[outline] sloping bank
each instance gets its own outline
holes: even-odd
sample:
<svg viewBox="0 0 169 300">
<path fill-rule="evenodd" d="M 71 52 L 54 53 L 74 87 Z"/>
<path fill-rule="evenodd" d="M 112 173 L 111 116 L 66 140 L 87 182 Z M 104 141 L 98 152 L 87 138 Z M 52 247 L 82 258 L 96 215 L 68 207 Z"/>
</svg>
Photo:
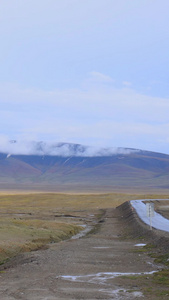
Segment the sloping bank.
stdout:
<svg viewBox="0 0 169 300">
<path fill-rule="evenodd" d="M 49 244 L 58 242 L 69 239 L 73 236 L 75 236 L 80 232 L 84 230 L 82 226 L 74 225 L 76 224 L 62 223 L 58 223 L 54 221 L 46 220 L 37 220 L 33 219 L 27 220 L 23 220 L 7 219 L 6 223 L 1 220 L 0 241 L 0 269 L 2 269 L 4 264 L 5 264 L 12 259 L 25 252 L 29 252 L 42 249 L 48 249 Z"/>
<path fill-rule="evenodd" d="M 130 203 L 130 201 L 127 201 L 121 205 L 116 208 L 117 212 L 119 213 L 119 217 L 121 220 L 124 229 L 122 235 L 128 237 L 137 238 L 143 241 L 148 242 L 155 246 L 158 246 L 158 248 L 164 250 L 162 251 L 168 252 L 169 246 L 169 233 L 164 231 L 153 228 L 150 231 L 150 227 L 143 222 L 139 217 L 137 213 Z"/>
</svg>

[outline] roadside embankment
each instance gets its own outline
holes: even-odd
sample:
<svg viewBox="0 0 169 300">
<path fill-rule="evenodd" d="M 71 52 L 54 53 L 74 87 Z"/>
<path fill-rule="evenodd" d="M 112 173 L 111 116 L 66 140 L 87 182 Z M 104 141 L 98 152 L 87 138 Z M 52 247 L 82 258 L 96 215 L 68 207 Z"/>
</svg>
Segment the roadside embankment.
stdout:
<svg viewBox="0 0 169 300">
<path fill-rule="evenodd" d="M 123 234 L 124 238 L 125 236 L 129 237 L 128 236 L 135 238 L 139 238 L 139 239 L 147 241 L 153 245 L 158 247 L 158 248 L 164 252 L 168 252 L 169 240 L 169 233 L 164 231 L 158 230 L 154 228 L 153 227 L 150 231 L 150 227 L 143 222 L 138 216 L 136 211 L 135 210 L 131 205 L 130 201 L 129 200 L 116 208 L 119 213 L 119 217 L 123 223 L 124 230 L 122 234 Z"/>
</svg>

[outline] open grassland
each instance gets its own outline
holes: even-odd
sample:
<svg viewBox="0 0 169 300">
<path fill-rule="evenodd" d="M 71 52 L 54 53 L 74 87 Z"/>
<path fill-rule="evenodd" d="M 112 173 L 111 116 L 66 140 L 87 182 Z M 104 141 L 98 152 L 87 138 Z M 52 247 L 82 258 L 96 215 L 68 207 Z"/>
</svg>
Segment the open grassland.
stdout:
<svg viewBox="0 0 169 300">
<path fill-rule="evenodd" d="M 62 240 L 67 239 L 79 232 L 83 227 L 80 225 L 86 225 L 91 213 L 96 220 L 103 212 L 106 208 L 113 208 L 129 200 L 135 199 L 160 198 L 168 198 L 168 195 L 154 195 L 120 194 L 116 193 L 108 194 L 65 194 L 47 193 L 13 194 L 0 194 L 0 264 L 22 252 L 36 250 L 42 248 L 52 242 L 58 242 Z"/>
<path fill-rule="evenodd" d="M 134 194 L 116 193 L 94 194 L 76 194 L 72 193 L 68 194 L 56 193 L 42 193 L 12 194 L 0 194 L 0 208 L 1 212 L 8 213 L 18 213 L 22 212 L 31 213 L 38 212 L 47 213 L 50 211 L 54 212 L 55 211 L 67 211 L 98 209 L 112 208 L 117 206 L 127 201 L 135 199 L 168 199 L 169 195 L 149 194 Z"/>
<path fill-rule="evenodd" d="M 122 193 L 88 194 L 34 193 L 6 194 L 0 194 L 0 262 L 1 264 L 23 252 L 41 249 L 48 247 L 49 243 L 55 243 L 70 238 L 81 230 L 83 225 L 94 225 L 92 234 L 96 234 L 99 225 L 103 226 L 110 218 L 103 217 L 103 213 L 110 208 L 114 208 L 127 201 L 135 199 L 165 199 L 161 201 L 155 201 L 155 205 L 156 209 L 167 207 L 169 195 L 149 194 L 128 194 Z M 132 253 L 139 253 L 139 257 L 148 255 L 155 260 L 155 264 L 161 264 L 160 271 L 151 275 L 136 276 L 136 275 L 122 277 L 118 279 L 121 286 L 127 286 L 131 287 L 131 292 L 135 292 L 135 287 L 140 287 L 144 294 L 151 299 L 166 299 L 169 295 L 169 255 L 167 248 L 164 254 L 159 245 L 149 244 L 143 247 L 131 249 Z M 121 247 L 120 243 L 123 239 L 123 232 L 125 241 L 130 237 L 134 243 L 136 237 L 130 233 L 130 227 L 127 226 L 129 222 L 128 218 L 118 218 L 125 215 L 126 210 L 122 211 L 118 210 L 110 210 L 108 216 L 112 216 L 112 212 L 117 217 L 113 223 L 111 221 L 109 229 L 108 239 L 112 233 L 112 226 L 117 226 L 118 229 L 116 233 L 120 233 L 119 240 L 116 237 L 113 243 L 117 243 L 118 247 Z M 143 241 L 148 237 L 138 231 L 138 242 Z M 54 245 L 50 248 L 57 248 L 56 253 L 60 246 L 70 247 L 69 252 L 73 243 L 68 243 L 58 246 Z M 131 258 L 130 253 L 125 252 L 127 261 L 130 263 Z M 94 235 L 87 236 L 92 239 Z M 41 255 L 47 252 L 42 251 Z M 103 227 L 99 227 L 101 232 Z M 128 268 L 128 263 L 126 263 L 126 268 Z M 102 222 L 103 218 L 106 222 Z M 82 267 L 83 262 L 80 261 Z"/>
</svg>

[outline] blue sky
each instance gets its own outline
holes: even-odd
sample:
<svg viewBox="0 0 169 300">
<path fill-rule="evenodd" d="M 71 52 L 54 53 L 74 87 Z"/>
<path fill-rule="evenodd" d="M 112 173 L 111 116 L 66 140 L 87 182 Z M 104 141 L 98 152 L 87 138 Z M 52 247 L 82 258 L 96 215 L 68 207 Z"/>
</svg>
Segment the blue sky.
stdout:
<svg viewBox="0 0 169 300">
<path fill-rule="evenodd" d="M 162 152 L 169 154 L 169 87 L 168 83 L 169 75 L 169 0 L 40 0 L 1 0 L 0 5 L 0 36 L 1 40 L 0 63 L 0 145 L 9 139 L 26 140 L 43 140 L 49 142 L 71 142 L 94 146 L 129 147 Z"/>
</svg>

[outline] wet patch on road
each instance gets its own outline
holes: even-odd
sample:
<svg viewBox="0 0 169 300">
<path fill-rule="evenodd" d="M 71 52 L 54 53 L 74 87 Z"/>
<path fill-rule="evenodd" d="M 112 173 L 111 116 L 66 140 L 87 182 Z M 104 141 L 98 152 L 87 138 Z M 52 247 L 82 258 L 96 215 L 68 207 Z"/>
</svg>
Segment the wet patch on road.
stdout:
<svg viewBox="0 0 169 300">
<path fill-rule="evenodd" d="M 158 271 L 152 271 L 150 272 L 132 273 L 113 272 L 102 272 L 94 274 L 84 275 L 73 276 L 71 275 L 60 276 L 61 279 L 76 282 L 84 282 L 100 284 L 106 284 L 108 280 L 113 279 L 117 277 L 124 276 L 136 276 L 147 275 L 151 275 Z"/>
</svg>

